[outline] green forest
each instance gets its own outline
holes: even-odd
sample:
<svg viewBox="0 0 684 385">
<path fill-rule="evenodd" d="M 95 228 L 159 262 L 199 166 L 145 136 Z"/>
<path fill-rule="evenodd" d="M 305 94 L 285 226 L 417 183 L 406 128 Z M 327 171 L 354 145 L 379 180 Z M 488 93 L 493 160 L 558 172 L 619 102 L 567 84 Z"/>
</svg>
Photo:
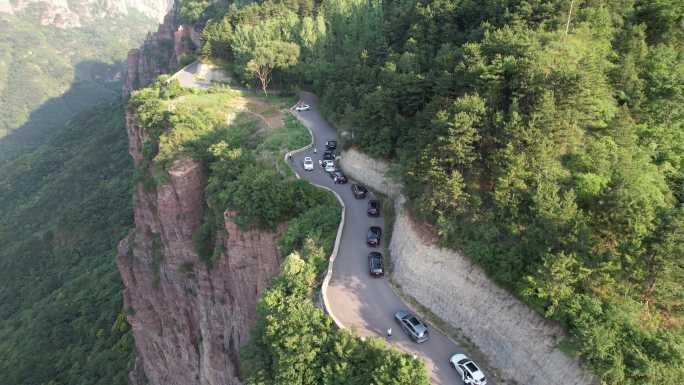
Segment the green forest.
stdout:
<svg viewBox="0 0 684 385">
<path fill-rule="evenodd" d="M 189 0 L 181 2 L 180 16 L 205 26 L 201 54 L 208 59 L 227 63 L 237 78 L 254 87 L 264 87 L 264 77 L 274 87 L 284 89 L 309 88 L 321 96 L 325 114 L 348 134 L 344 146 L 356 146 L 374 157 L 389 159 L 400 168 L 413 215 L 432 223 L 443 245 L 463 251 L 487 270 L 491 277 L 545 316 L 563 324 L 571 336 L 560 346 L 569 354 L 578 355 L 607 384 L 672 384 L 681 382 L 684 371 L 684 82 L 684 5 L 681 1 L 597 0 L 404 0 L 400 1 L 312 0 L 270 1 L 225 7 Z"/>
<path fill-rule="evenodd" d="M 54 127 L 56 134 L 46 143 L 0 166 L 0 283 L 0 384 L 53 385 L 125 385 L 133 358 L 133 338 L 123 313 L 122 284 L 115 264 L 116 244 L 126 235 L 133 223 L 131 202 L 133 165 L 127 151 L 127 140 L 122 107 L 120 103 L 100 107 L 79 114 L 63 127 Z"/>
<path fill-rule="evenodd" d="M 88 384 L 124 385 L 133 360 L 133 338 L 122 310 L 122 285 L 115 265 L 116 245 L 132 226 L 131 187 L 132 163 L 128 154 L 121 96 L 121 77 L 127 50 L 138 45 L 155 22 L 133 11 L 125 18 L 102 18 L 78 28 L 64 29 L 42 25 L 30 7 L 19 15 L 0 14 L 0 167 L 0 345 L 0 384 Z"/>
<path fill-rule="evenodd" d="M 544 316 L 563 324 L 570 336 L 559 348 L 578 357 L 607 385 L 679 384 L 684 376 L 684 5 L 680 0 L 296 0 L 235 3 L 183 0 L 178 3 L 178 19 L 203 27 L 201 57 L 225 64 L 241 83 L 264 91 L 310 89 L 320 95 L 324 114 L 342 130 L 341 143 L 393 163 L 400 172 L 413 216 L 432 223 L 443 245 L 463 251 L 496 280 Z M 238 211 L 238 225 L 268 228 L 287 220 L 289 227 L 279 242 L 286 257 L 281 274 L 259 303 L 256 333 L 243 353 L 243 371 L 248 384 L 426 384 L 427 378 L 421 362 L 335 329 L 314 302 L 339 219 L 339 206 L 332 196 L 293 178 L 282 154 L 309 142 L 304 128 L 291 118 L 280 131 L 265 132 L 251 114 L 237 114 L 229 126 L 217 106 L 241 95 L 225 88 L 202 92 L 183 89 L 163 78 L 130 99 L 151 139 L 143 146 L 144 163 L 134 171 L 127 153 L 122 105 L 106 105 L 69 117 L 96 102 L 118 97 L 118 85 L 108 82 L 124 52 L 145 30 L 130 27 L 124 40 L 110 40 L 123 29 L 109 23 L 73 31 L 37 28 L 12 16 L 0 15 L 0 63 L 1 137 L 22 126 L 0 142 L 0 332 L 0 370 L 3 384 L 125 384 L 132 360 L 132 337 L 121 308 L 121 283 L 114 264 L 116 242 L 132 227 L 131 184 L 139 181 L 149 190 L 166 181 L 165 170 L 180 155 L 200 160 L 208 174 L 204 223 L 194 237 L 204 262 L 211 265 L 220 254 L 214 243 L 225 208 Z M 270 97 L 270 101 L 288 107 L 293 100 Z M 67 98 L 53 98 L 67 90 Z"/>
<path fill-rule="evenodd" d="M 0 14 L 0 83 L 0 104 L 2 108 L 0 119 L 0 161 L 7 160 L 45 142 L 50 133 L 55 131 L 78 112 L 86 110 L 104 102 L 109 102 L 119 99 L 121 94 L 121 78 L 127 51 L 139 45 L 148 30 L 155 26 L 155 21 L 133 11 L 125 18 L 102 18 L 78 28 L 62 29 L 51 26 L 43 26 L 30 12 L 30 9 L 19 15 Z"/>
</svg>

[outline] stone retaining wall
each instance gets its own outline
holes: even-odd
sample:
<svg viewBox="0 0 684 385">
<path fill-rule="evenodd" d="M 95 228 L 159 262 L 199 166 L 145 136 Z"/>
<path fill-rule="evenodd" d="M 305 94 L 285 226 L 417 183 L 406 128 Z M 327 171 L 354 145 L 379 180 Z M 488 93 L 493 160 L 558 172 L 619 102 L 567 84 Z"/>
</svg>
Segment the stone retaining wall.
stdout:
<svg viewBox="0 0 684 385">
<path fill-rule="evenodd" d="M 352 149 L 343 153 L 341 164 L 344 171 L 354 178 L 387 195 L 397 197 L 395 201 L 396 218 L 389 247 L 394 265 L 393 279 L 404 293 L 412 297 L 448 324 L 458 329 L 488 357 L 490 365 L 498 369 L 504 376 L 524 385 L 587 385 L 596 383 L 595 379 L 581 368 L 577 360 L 571 359 L 554 347 L 565 334 L 561 328 L 533 311 L 514 296 L 491 281 L 480 267 L 456 251 L 439 247 L 419 232 L 404 207 L 404 198 L 400 194 L 400 185 L 387 181 L 384 175 L 388 168 L 387 164 L 373 159 Z"/>
<path fill-rule="evenodd" d="M 375 160 L 364 154 L 354 149 L 351 149 L 343 152 L 339 164 L 343 171 L 353 179 L 360 181 L 373 189 L 391 197 L 395 197 L 399 195 L 401 191 L 401 187 L 398 183 L 391 181 L 386 177 L 389 167 L 387 163 Z"/>
</svg>

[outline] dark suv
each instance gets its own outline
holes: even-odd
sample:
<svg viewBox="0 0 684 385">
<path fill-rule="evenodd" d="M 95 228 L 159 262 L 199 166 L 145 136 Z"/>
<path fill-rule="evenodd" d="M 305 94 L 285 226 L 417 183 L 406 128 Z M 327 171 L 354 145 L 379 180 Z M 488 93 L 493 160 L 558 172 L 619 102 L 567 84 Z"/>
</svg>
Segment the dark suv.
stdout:
<svg viewBox="0 0 684 385">
<path fill-rule="evenodd" d="M 368 254 L 369 267 L 369 271 L 371 276 L 377 277 L 381 277 L 384 275 L 383 262 L 383 258 L 381 253 L 377 252 L 372 252 Z"/>
<path fill-rule="evenodd" d="M 331 178 L 332 178 L 334 183 L 339 184 L 343 184 L 347 183 L 347 179 L 345 175 L 341 172 L 339 171 L 335 171 L 330 173 L 329 174 Z"/>
<path fill-rule="evenodd" d="M 376 217 L 380 215 L 380 206 L 379 201 L 375 200 L 369 200 L 368 204 L 367 213 L 370 216 Z"/>
<path fill-rule="evenodd" d="M 427 341 L 429 337 L 427 326 L 419 319 L 413 314 L 407 311 L 402 310 L 395 313 L 395 318 L 402 328 L 409 336 L 413 340 L 417 343 L 421 343 Z"/>
<path fill-rule="evenodd" d="M 351 185 L 351 189 L 355 198 L 360 199 L 364 199 L 366 196 L 368 192 L 367 188 L 363 185 L 355 183 Z"/>
<path fill-rule="evenodd" d="M 335 155 L 333 151 L 325 151 L 322 158 L 324 160 L 335 160 Z"/>
<path fill-rule="evenodd" d="M 376 226 L 373 226 L 369 228 L 367 236 L 367 244 L 374 247 L 379 245 L 380 243 L 382 231 L 381 228 Z"/>
<path fill-rule="evenodd" d="M 335 150 L 337 147 L 337 142 L 334 140 L 330 140 L 326 142 L 326 149 L 331 150 Z"/>
</svg>

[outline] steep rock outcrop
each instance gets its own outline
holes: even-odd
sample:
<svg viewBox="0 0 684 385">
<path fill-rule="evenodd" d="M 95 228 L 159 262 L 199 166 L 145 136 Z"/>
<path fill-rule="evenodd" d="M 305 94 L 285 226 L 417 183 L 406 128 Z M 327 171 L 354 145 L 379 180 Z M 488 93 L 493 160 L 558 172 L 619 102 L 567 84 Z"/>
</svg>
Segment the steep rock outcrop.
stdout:
<svg viewBox="0 0 684 385">
<path fill-rule="evenodd" d="M 213 384 L 218 385 L 239 384 L 239 349 L 249 338 L 249 330 L 256 320 L 256 301 L 278 271 L 280 259 L 277 243 L 282 227 L 272 232 L 239 229 L 233 220 L 235 213 L 225 212 L 224 230 L 217 241 L 217 248 L 222 254 L 210 269 L 202 262 L 194 246 L 192 235 L 201 224 L 205 178 L 202 168 L 196 161 L 185 158 L 176 161 L 170 168 L 168 182 L 160 185 L 153 191 L 146 191 L 141 182 L 137 184 L 134 196 L 135 227 L 119 245 L 117 262 L 124 285 L 124 299 L 128 320 L 132 326 L 137 356 L 136 367 L 130 374 L 132 384 L 173 385 Z M 141 160 L 141 145 L 146 137 L 132 111 L 128 111 L 126 118 L 129 137 L 129 150 L 137 167 Z"/>
<path fill-rule="evenodd" d="M 129 51 L 127 59 L 127 73 L 123 88 L 123 94 L 125 98 L 134 90 L 146 86 L 155 80 L 159 75 L 171 72 L 177 65 L 178 59 L 184 55 L 193 53 L 200 45 L 200 33 L 191 25 L 183 24 L 177 25 L 173 12 L 170 12 L 164 19 L 155 33 L 149 33 L 141 47 Z"/>
</svg>

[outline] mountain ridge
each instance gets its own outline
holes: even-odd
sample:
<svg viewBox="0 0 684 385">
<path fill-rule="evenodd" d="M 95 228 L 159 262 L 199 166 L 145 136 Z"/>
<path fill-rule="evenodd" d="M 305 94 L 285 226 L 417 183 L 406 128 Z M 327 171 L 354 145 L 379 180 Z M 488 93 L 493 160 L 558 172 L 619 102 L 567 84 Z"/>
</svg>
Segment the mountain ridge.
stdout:
<svg viewBox="0 0 684 385">
<path fill-rule="evenodd" d="M 0 13 L 16 15 L 28 14 L 37 18 L 41 25 L 50 25 L 64 29 L 81 27 L 85 24 L 90 23 L 102 18 L 113 17 L 124 17 L 133 12 L 137 12 L 145 16 L 162 22 L 165 16 L 173 6 L 173 0 L 107 0 L 103 1 L 91 0 L 0 0 Z"/>
</svg>

